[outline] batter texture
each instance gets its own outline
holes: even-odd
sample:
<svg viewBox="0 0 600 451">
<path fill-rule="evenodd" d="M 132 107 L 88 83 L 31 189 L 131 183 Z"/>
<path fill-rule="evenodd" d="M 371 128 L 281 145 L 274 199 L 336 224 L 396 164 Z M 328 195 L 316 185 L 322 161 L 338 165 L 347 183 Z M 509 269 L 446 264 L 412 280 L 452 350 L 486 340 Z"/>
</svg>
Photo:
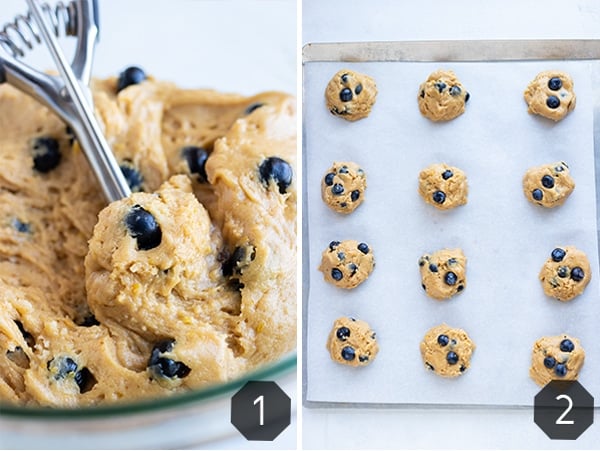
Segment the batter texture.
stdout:
<svg viewBox="0 0 600 451">
<path fill-rule="evenodd" d="M 117 91 L 117 77 L 92 83 L 96 114 L 134 195 L 106 206 L 99 187 L 73 135 L 53 113 L 8 85 L 0 86 L 0 374 L 0 401 L 31 405 L 78 406 L 165 395 L 231 379 L 266 362 L 273 361 L 296 346 L 296 182 L 294 178 L 296 147 L 295 99 L 275 91 L 248 98 L 205 90 L 186 90 L 150 78 Z"/>
</svg>

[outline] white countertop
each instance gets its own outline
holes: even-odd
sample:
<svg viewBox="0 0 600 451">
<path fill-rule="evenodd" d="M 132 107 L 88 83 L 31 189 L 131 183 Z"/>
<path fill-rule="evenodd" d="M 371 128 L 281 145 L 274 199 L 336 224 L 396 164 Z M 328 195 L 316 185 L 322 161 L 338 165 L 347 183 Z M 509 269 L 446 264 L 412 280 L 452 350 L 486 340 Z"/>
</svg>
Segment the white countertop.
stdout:
<svg viewBox="0 0 600 451">
<path fill-rule="evenodd" d="M 342 3 L 317 0 L 303 0 L 303 17 L 302 44 L 322 42 L 345 42 L 462 39 L 600 39 L 600 2 L 591 0 L 563 1 L 551 0 L 542 2 L 531 0 L 479 1 L 459 0 L 451 1 L 431 0 L 427 2 L 346 0 Z M 341 408 L 302 408 L 302 414 L 303 449 L 549 449 L 597 449 L 600 438 L 600 422 L 599 418 L 577 441 L 552 441 L 533 423 L 533 409 L 433 409 L 408 407 L 403 409 Z"/>
</svg>

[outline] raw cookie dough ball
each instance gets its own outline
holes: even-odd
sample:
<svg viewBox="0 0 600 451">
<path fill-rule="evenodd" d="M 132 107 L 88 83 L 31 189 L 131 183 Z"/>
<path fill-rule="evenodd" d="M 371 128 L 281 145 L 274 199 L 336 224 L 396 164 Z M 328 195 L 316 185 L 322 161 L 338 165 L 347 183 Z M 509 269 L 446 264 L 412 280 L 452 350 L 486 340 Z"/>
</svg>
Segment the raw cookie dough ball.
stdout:
<svg viewBox="0 0 600 451">
<path fill-rule="evenodd" d="M 542 337 L 534 343 L 532 354 L 532 361 L 530 369 L 530 376 L 539 386 L 544 386 L 553 380 L 576 380 L 580 370 L 584 363 L 585 353 L 578 339 L 563 334 L 556 336 Z"/>
<path fill-rule="evenodd" d="M 562 205 L 574 189 L 575 183 L 570 174 L 567 164 L 563 162 L 554 163 L 530 168 L 525 174 L 523 180 L 523 188 L 526 198 L 533 203 L 544 207 L 551 208 Z"/>
<path fill-rule="evenodd" d="M 425 201 L 427 203 L 439 209 L 445 210 L 466 204 L 467 203 L 468 189 L 466 174 L 458 168 L 443 163 L 439 164 L 434 164 L 421 171 L 419 175 L 419 193 Z"/>
<path fill-rule="evenodd" d="M 322 272 L 326 281 L 335 285 L 341 288 L 350 289 L 354 288 L 366 280 L 372 272 L 375 263 L 372 249 L 366 243 L 353 240 L 340 241 L 332 241 L 322 255 L 322 260 L 318 269 Z"/>
<path fill-rule="evenodd" d="M 419 264 L 422 281 L 422 286 L 426 293 L 432 298 L 440 300 L 447 299 L 454 295 L 463 291 L 466 286 L 466 258 L 461 249 L 444 249 L 431 254 L 425 254 L 419 260 Z"/>
<path fill-rule="evenodd" d="M 433 121 L 447 121 L 455 118 L 464 112 L 466 103 L 471 96 L 457 78 L 454 72 L 450 70 L 439 70 L 430 74 L 426 81 L 419 86 L 418 104 L 420 111 L 424 116 Z"/>
<path fill-rule="evenodd" d="M 348 214 L 354 211 L 364 200 L 364 192 L 367 186 L 365 173 L 355 162 L 334 162 L 332 166 L 323 177 L 321 185 L 321 190 L 322 198 L 326 205 L 336 212 L 344 214 Z"/>
<path fill-rule="evenodd" d="M 572 246 L 565 246 L 567 247 L 556 248 L 552 251 L 550 257 L 545 263 L 540 271 L 539 278 L 542 284 L 545 294 L 561 301 L 569 301 L 582 293 L 591 279 L 591 270 L 589 262 L 584 252 Z"/>
<path fill-rule="evenodd" d="M 379 350 L 375 332 L 370 328 L 369 324 L 364 321 L 346 317 L 340 317 L 335 321 L 328 338 L 327 345 L 332 359 L 336 362 L 354 367 L 367 365 L 374 360 Z"/>
<path fill-rule="evenodd" d="M 528 112 L 532 114 L 537 114 L 552 120 L 557 121 L 562 119 L 571 111 L 575 108 L 576 102 L 576 97 L 573 91 L 573 82 L 570 76 L 564 72 L 556 71 L 545 71 L 538 74 L 534 80 L 530 83 L 524 93 L 524 97 L 528 107 Z"/>
<path fill-rule="evenodd" d="M 471 356 L 476 347 L 464 330 L 460 329 L 455 329 L 445 324 L 441 324 L 430 329 L 426 334 L 420 345 L 421 354 L 426 368 L 443 377 L 457 377 L 463 374 L 466 369 L 469 368 Z"/>
<path fill-rule="evenodd" d="M 372 107 L 376 101 L 377 91 L 375 80 L 369 76 L 345 69 L 336 73 L 326 87 L 325 95 L 327 107 L 332 114 L 350 121 L 355 121 L 367 117 L 370 113 Z"/>
</svg>

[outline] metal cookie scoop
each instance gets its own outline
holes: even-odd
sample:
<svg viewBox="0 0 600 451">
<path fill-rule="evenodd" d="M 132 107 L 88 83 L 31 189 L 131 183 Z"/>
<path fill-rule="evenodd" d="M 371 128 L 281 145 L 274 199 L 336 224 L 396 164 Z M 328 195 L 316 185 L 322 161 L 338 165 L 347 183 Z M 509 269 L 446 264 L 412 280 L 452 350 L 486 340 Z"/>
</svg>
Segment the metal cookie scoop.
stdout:
<svg viewBox="0 0 600 451">
<path fill-rule="evenodd" d="M 107 201 L 111 202 L 129 196 L 131 192 L 126 180 L 121 171 L 94 115 L 92 96 L 88 85 L 91 77 L 91 67 L 99 30 L 97 8 L 97 0 L 74 0 L 66 6 L 59 2 L 54 13 L 46 3 L 40 6 L 36 0 L 26 0 L 31 10 L 27 16 L 19 16 L 0 33 L 0 45 L 9 55 L 0 54 L 0 82 L 7 82 L 32 97 L 52 110 L 73 130 L 101 186 Z M 29 34 L 39 43 L 42 39 L 48 47 L 61 76 L 52 76 L 33 69 L 17 59 L 24 54 L 10 35 L 10 31 L 31 49 L 32 43 L 28 38 Z M 68 35 L 77 36 L 77 44 L 73 62 L 69 65 L 55 37 L 58 33 L 61 19 Z M 52 22 L 52 28 L 46 23 L 49 17 Z"/>
</svg>

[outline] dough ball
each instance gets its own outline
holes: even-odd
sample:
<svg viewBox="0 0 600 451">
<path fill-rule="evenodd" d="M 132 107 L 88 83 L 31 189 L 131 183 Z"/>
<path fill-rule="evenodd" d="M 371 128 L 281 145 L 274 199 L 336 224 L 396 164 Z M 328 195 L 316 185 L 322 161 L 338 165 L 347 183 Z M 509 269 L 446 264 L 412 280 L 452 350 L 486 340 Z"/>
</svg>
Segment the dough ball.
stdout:
<svg viewBox="0 0 600 451">
<path fill-rule="evenodd" d="M 329 350 L 332 360 L 339 363 L 355 367 L 360 366 L 366 366 L 374 360 L 379 350 L 375 332 L 371 328 L 367 322 L 348 317 L 340 317 L 334 322 L 333 327 L 328 337 L 327 346 Z"/>
<path fill-rule="evenodd" d="M 424 364 L 427 369 L 442 377 L 457 377 L 463 374 L 470 366 L 471 357 L 476 347 L 475 345 L 464 330 L 452 328 L 444 323 L 428 330 L 420 345 L 420 349 Z"/>
<path fill-rule="evenodd" d="M 530 202 L 544 207 L 551 208 L 562 205 L 573 191 L 575 187 L 575 183 L 570 174 L 569 168 L 565 162 L 557 162 L 553 163 L 531 168 L 526 172 L 523 178 L 523 190 L 526 197 Z"/>
<path fill-rule="evenodd" d="M 551 336 L 543 337 L 536 341 L 533 346 L 531 367 L 530 368 L 530 376 L 539 386 L 544 386 L 553 380 L 576 380 L 584 363 L 585 356 L 585 352 L 577 338 L 571 337 L 566 334 L 555 336 Z"/>
<path fill-rule="evenodd" d="M 364 170 L 354 162 L 334 162 L 331 168 L 330 167 L 322 179 L 321 188 L 322 198 L 326 205 L 333 210 L 339 213 L 348 214 L 354 211 L 364 200 L 364 195 L 367 185 L 366 176 Z"/>
<path fill-rule="evenodd" d="M 528 107 L 528 112 L 532 114 L 537 114 L 554 121 L 558 121 L 562 119 L 571 111 L 575 108 L 576 102 L 576 98 L 573 88 L 573 81 L 569 75 L 560 71 L 542 71 L 535 78 L 528 86 L 524 93 L 524 97 Z"/>
<path fill-rule="evenodd" d="M 458 79 L 453 71 L 449 70 L 439 70 L 430 74 L 426 81 L 420 85 L 419 89 L 418 100 L 419 109 L 422 115 L 433 121 L 448 121 L 453 119 L 462 114 L 465 110 L 465 106 L 469 99 L 470 95 Z"/>
<path fill-rule="evenodd" d="M 422 170 L 419 175 L 419 193 L 425 202 L 439 209 L 444 210 L 451 209 L 466 204 L 468 195 L 468 186 L 466 174 L 458 168 L 443 163 L 439 164 L 434 164 Z"/>
<path fill-rule="evenodd" d="M 428 296 L 440 300 L 447 299 L 463 291 L 466 286 L 466 258 L 461 249 L 444 249 L 433 253 L 423 255 L 419 260 L 419 264 L 422 282 L 422 286 Z"/>
<path fill-rule="evenodd" d="M 354 121 L 365 118 L 369 115 L 372 108 L 376 101 L 377 91 L 375 80 L 369 76 L 345 69 L 336 73 L 327 85 L 325 92 L 326 105 L 330 112 L 335 115 L 350 121 Z"/>
<path fill-rule="evenodd" d="M 546 295 L 557 299 L 561 301 L 569 301 L 581 294 L 589 283 L 591 279 L 591 270 L 589 262 L 584 252 L 572 246 L 566 246 L 553 249 L 548 260 L 544 264 L 540 272 L 539 277 Z"/>
<path fill-rule="evenodd" d="M 375 264 L 374 260 L 373 251 L 367 243 L 352 240 L 340 241 L 332 241 L 322 255 L 322 260 L 318 269 L 322 272 L 325 280 L 340 288 L 351 289 L 356 287 L 367 279 L 373 270 Z"/>
</svg>

